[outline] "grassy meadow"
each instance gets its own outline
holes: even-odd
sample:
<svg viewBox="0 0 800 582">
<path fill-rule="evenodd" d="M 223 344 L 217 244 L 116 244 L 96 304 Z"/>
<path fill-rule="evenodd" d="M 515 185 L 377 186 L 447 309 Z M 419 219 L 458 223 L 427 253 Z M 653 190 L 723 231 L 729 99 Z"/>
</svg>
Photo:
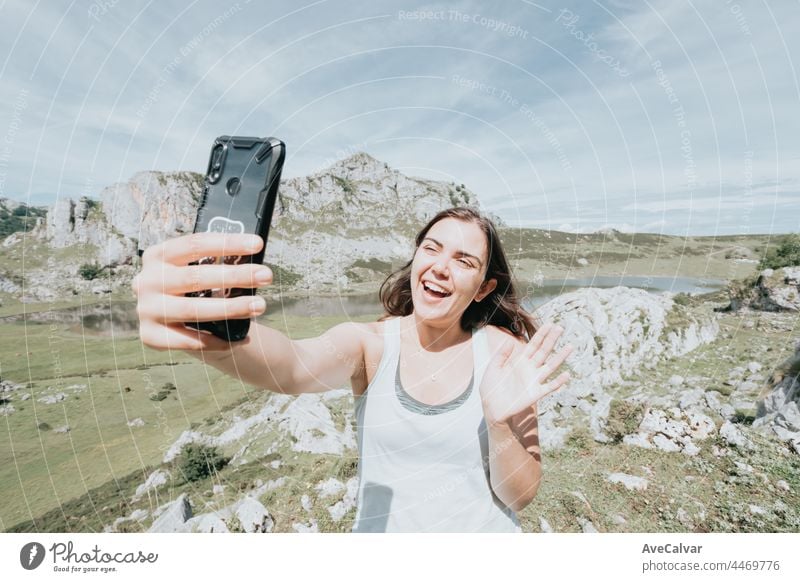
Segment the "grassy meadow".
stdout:
<svg viewBox="0 0 800 582">
<path fill-rule="evenodd" d="M 5 427 L 0 438 L 0 488 L 4 493 L 0 506 L 0 530 L 8 530 L 18 523 L 30 521 L 105 484 L 115 486 L 129 475 L 134 490 L 147 476 L 146 467 L 160 464 L 166 449 L 185 431 L 239 403 L 266 395 L 203 364 L 181 352 L 169 353 L 145 348 L 135 336 L 114 338 L 75 333 L 63 324 L 0 323 L 0 372 L 3 378 L 29 386 L 12 394 L 16 413 L 0 418 Z M 296 339 L 317 335 L 339 321 L 332 317 L 301 318 L 265 315 L 262 321 Z M 149 398 L 170 382 L 177 388 L 163 401 L 154 401 Z M 39 398 L 64 392 L 68 398 L 54 404 L 40 403 Z M 145 426 L 131 428 L 127 422 L 140 417 Z M 69 425 L 69 432 L 59 433 L 55 429 Z M 31 398 L 21 402 L 20 395 L 30 392 Z M 85 390 L 69 389 L 76 385 L 87 385 Z M 92 512 L 100 508 L 87 504 Z M 51 429 L 38 428 L 44 423 Z"/>
</svg>

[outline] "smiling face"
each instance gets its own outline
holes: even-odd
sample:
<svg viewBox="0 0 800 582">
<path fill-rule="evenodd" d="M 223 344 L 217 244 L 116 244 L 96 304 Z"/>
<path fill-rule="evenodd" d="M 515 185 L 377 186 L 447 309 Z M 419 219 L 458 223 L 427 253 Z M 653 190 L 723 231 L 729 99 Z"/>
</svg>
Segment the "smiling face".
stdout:
<svg viewBox="0 0 800 582">
<path fill-rule="evenodd" d="M 463 313 L 472 302 L 484 299 L 496 286 L 495 278 L 484 282 L 488 260 L 488 248 L 486 235 L 476 223 L 449 217 L 436 222 L 426 234 L 416 251 L 411 266 L 410 281 L 414 310 L 422 319 L 447 323 L 458 322 Z"/>
</svg>

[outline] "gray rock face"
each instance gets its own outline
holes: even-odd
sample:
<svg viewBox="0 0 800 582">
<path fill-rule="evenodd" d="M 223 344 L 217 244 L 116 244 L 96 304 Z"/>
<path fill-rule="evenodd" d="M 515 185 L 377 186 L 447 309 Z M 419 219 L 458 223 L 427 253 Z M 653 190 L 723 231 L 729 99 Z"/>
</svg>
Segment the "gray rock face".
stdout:
<svg viewBox="0 0 800 582">
<path fill-rule="evenodd" d="M 319 483 L 316 488 L 319 493 L 319 496 L 323 498 L 337 495 L 345 491 L 346 487 L 342 482 L 334 478 L 331 478 Z"/>
<path fill-rule="evenodd" d="M 800 311 L 800 267 L 785 267 L 774 271 L 770 269 L 763 271 L 756 282 L 756 295 L 751 304 L 751 308 L 769 311 Z"/>
<path fill-rule="evenodd" d="M 332 212 L 345 223 L 358 223 L 363 221 L 364 211 L 369 208 L 370 226 L 377 228 L 397 228 L 398 220 L 405 224 L 409 218 L 416 223 L 426 221 L 441 209 L 451 206 L 477 204 L 477 198 L 467 190 L 450 184 L 406 176 L 363 152 L 358 153 L 338 162 L 324 170 L 305 177 L 287 180 L 281 186 L 279 203 L 276 209 L 277 225 L 289 218 L 295 221 L 312 221 Z"/>
<path fill-rule="evenodd" d="M 46 404 L 54 404 L 66 400 L 67 396 L 64 392 L 60 392 L 52 395 L 48 395 L 38 399 L 37 401 Z"/>
<path fill-rule="evenodd" d="M 10 279 L 0 275 L 0 292 L 12 294 L 13 293 L 17 293 L 21 290 L 19 286 Z"/>
<path fill-rule="evenodd" d="M 761 272 L 753 286 L 749 288 L 744 288 L 739 284 L 735 284 L 730 288 L 731 300 L 728 310 L 737 310 L 744 306 L 756 310 L 775 312 L 782 311 L 796 312 L 800 311 L 800 266 L 778 268 L 774 269 L 766 269 Z"/>
<path fill-rule="evenodd" d="M 560 342 L 573 344 L 575 357 L 572 391 L 584 395 L 590 393 L 594 384 L 609 385 L 624 382 L 624 376 L 637 371 L 642 367 L 652 368 L 656 360 L 682 355 L 703 344 L 715 340 L 720 327 L 714 318 L 686 312 L 684 327 L 670 327 L 666 317 L 677 307 L 669 297 L 650 294 L 643 290 L 623 287 L 609 289 L 588 288 L 561 295 L 541 307 L 535 312 L 545 321 L 553 321 L 566 328 Z"/>
<path fill-rule="evenodd" d="M 59 198 L 48 211 L 46 222 L 39 228 L 33 230 L 32 234 L 54 248 L 63 248 L 75 245 L 92 245 L 97 249 L 93 256 L 83 256 L 84 262 L 96 261 L 102 265 L 130 264 L 136 253 L 138 240 L 145 247 L 171 237 L 190 232 L 193 228 L 197 205 L 202 191 L 202 179 L 198 175 L 185 172 L 166 173 L 160 172 L 139 172 L 128 182 L 109 186 L 100 193 L 100 202 L 83 197 L 76 201 L 65 197 Z"/>
<path fill-rule="evenodd" d="M 172 237 L 192 232 L 199 202 L 202 195 L 203 181 L 201 174 L 186 172 L 138 172 L 129 182 L 113 185 L 103 190 L 100 196 L 108 223 L 125 237 L 138 241 L 142 249 Z"/>
<path fill-rule="evenodd" d="M 753 423 L 753 427 L 776 435 L 782 440 L 790 444 L 795 451 L 800 455 L 800 340 L 795 345 L 795 354 L 777 367 L 757 404 L 757 418 Z"/>
<path fill-rule="evenodd" d="M 25 384 L 19 384 L 6 380 L 0 380 L 0 393 L 5 397 L 12 392 L 14 392 L 25 388 Z"/>
<path fill-rule="evenodd" d="M 77 202 L 68 198 L 59 198 L 48 212 L 43 232 L 41 227 L 32 231 L 33 235 L 45 239 L 52 248 L 63 248 L 75 245 L 93 245 L 97 250 L 94 257 L 84 257 L 85 262 L 97 261 L 103 265 L 110 265 L 130 263 L 136 248 L 133 241 L 115 231 L 98 203 L 82 196 Z"/>
<path fill-rule="evenodd" d="M 685 354 L 703 344 L 714 340 L 719 332 L 718 322 L 712 315 L 695 312 L 675 304 L 668 295 L 654 295 L 639 289 L 618 287 L 609 289 L 586 288 L 559 296 L 538 309 L 536 313 L 542 320 L 560 324 L 565 330 L 557 347 L 570 342 L 574 348 L 570 364 L 572 378 L 567 387 L 542 400 L 540 404 L 540 443 L 544 449 L 561 446 L 569 430 L 559 426 L 559 421 L 580 411 L 588 415 L 590 427 L 596 440 L 608 439 L 603 433 L 604 420 L 607 416 L 611 398 L 605 391 L 606 387 L 624 382 L 626 377 L 653 367 L 660 361 Z"/>
<path fill-rule="evenodd" d="M 318 522 L 314 519 L 312 517 L 308 523 L 294 523 L 292 526 L 294 530 L 299 533 L 319 533 Z"/>
<path fill-rule="evenodd" d="M 230 533 L 231 531 L 224 519 L 215 513 L 206 513 L 201 515 L 196 516 L 189 519 L 173 533 Z"/>
</svg>

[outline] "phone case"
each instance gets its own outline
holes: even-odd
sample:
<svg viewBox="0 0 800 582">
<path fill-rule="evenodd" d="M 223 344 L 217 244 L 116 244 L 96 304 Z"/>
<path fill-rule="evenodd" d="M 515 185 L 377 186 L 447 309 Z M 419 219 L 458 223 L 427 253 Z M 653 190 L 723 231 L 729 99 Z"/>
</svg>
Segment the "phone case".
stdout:
<svg viewBox="0 0 800 582">
<path fill-rule="evenodd" d="M 204 191 L 193 232 L 251 233 L 260 235 L 264 241 L 263 249 L 256 254 L 243 256 L 205 257 L 191 264 L 223 264 L 262 263 L 264 256 L 273 212 L 278 193 L 281 174 L 285 158 L 285 144 L 275 137 L 263 138 L 232 136 L 221 136 L 216 139 L 212 148 L 206 175 Z M 241 341 L 248 335 L 250 318 L 204 322 L 184 322 L 187 327 L 211 332 L 216 336 L 229 341 Z M 226 288 L 200 291 L 185 294 L 191 297 L 233 297 L 255 294 L 255 288 Z"/>
</svg>

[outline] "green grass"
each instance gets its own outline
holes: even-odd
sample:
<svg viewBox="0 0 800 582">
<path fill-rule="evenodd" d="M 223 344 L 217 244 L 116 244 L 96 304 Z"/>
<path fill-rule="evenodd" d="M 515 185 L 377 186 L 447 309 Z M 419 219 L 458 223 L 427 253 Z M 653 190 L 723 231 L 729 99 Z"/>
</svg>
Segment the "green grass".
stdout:
<svg viewBox="0 0 800 582">
<path fill-rule="evenodd" d="M 774 443 L 763 440 L 757 443 L 758 450 L 745 458 L 733 452 L 733 459 L 746 461 L 773 483 L 779 478 L 788 481 L 792 492 L 780 496 L 766 488 L 758 475 L 730 477 L 736 466 L 730 458 L 718 459 L 711 454 L 711 445 L 726 446 L 714 437 L 701 442 L 701 454 L 690 458 L 680 453 L 666 453 L 618 444 L 602 444 L 581 437 L 567 441 L 567 446 L 546 456 L 543 465 L 544 478 L 537 497 L 520 515 L 524 531 L 540 531 L 538 519 L 542 515 L 557 532 L 581 532 L 578 518 L 590 519 L 600 532 L 758 532 L 795 532 L 800 522 L 798 476 L 800 472 L 800 460 L 794 455 L 777 464 Z M 621 485 L 608 482 L 605 477 L 612 472 L 621 472 L 646 478 L 649 483 L 646 491 L 629 491 Z M 757 504 L 769 510 L 765 517 L 749 514 L 748 504 Z M 676 517 L 680 507 L 692 517 L 693 525 L 689 528 Z M 778 499 L 790 507 L 787 515 L 773 509 Z M 572 494 L 577 491 L 587 497 L 588 505 Z M 619 525 L 613 518 L 620 514 L 627 522 Z M 647 467 L 653 474 L 649 475 L 642 467 Z"/>
<path fill-rule="evenodd" d="M 636 404 L 631 403 L 624 400 L 616 399 L 611 402 L 608 415 L 606 433 L 612 438 L 614 442 L 620 442 L 624 436 L 635 432 L 644 417 L 645 409 L 645 405 L 640 403 Z"/>
<path fill-rule="evenodd" d="M 357 474 L 357 455 L 353 453 L 341 456 L 329 455 L 301 455 L 281 446 L 279 451 L 262 457 L 244 465 L 228 465 L 211 476 L 188 483 L 174 473 L 167 483 L 135 502 L 130 500 L 136 489 L 157 466 L 150 466 L 95 488 L 36 519 L 18 523 L 8 530 L 18 532 L 44 531 L 51 532 L 78 531 L 99 531 L 118 517 L 129 515 L 136 509 L 144 509 L 150 513 L 160 505 L 177 498 L 184 493 L 188 495 L 195 515 L 223 507 L 238 500 L 241 495 L 271 480 L 287 477 L 285 485 L 262 495 L 259 499 L 268 509 L 275 522 L 273 532 L 295 532 L 291 525 L 298 521 L 307 521 L 312 517 L 317 520 L 321 531 L 334 532 L 349 532 L 356 512 L 354 507 L 337 523 L 332 518 L 326 508 L 336 502 L 335 498 L 320 499 L 313 485 L 332 477 L 344 482 Z M 146 531 L 154 519 L 148 516 L 142 523 L 126 522 L 121 530 L 130 532 Z M 308 495 L 314 505 L 310 513 L 303 508 L 300 501 L 303 495 Z M 213 485 L 224 485 L 223 495 L 212 495 Z M 272 468 L 270 463 L 276 460 L 282 461 L 280 467 Z"/>
<path fill-rule="evenodd" d="M 80 244 L 64 248 L 54 249 L 40 242 L 32 237 L 26 235 L 22 242 L 0 251 L 0 273 L 9 278 L 22 287 L 23 281 L 22 274 L 33 270 L 50 269 L 54 264 L 63 266 L 68 265 L 73 267 L 76 274 L 80 264 L 85 263 L 87 258 L 96 256 L 98 250 L 96 246 L 89 244 Z M 9 309 L 20 311 L 22 305 L 19 299 L 19 292 L 11 295 L 3 294 L 0 315 L 10 314 L 5 312 Z M 65 301 L 75 303 L 75 298 L 67 297 Z M 32 305 L 28 305 L 32 309 L 37 309 Z"/>
<path fill-rule="evenodd" d="M 0 323 L 0 375 L 12 382 L 30 384 L 31 399 L 22 402 L 18 398 L 25 390 L 16 391 L 12 403 L 18 412 L 0 419 L 5 429 L 0 440 L 0 487 L 5 494 L 0 502 L 0 530 L 37 518 L 67 504 L 132 474 L 139 475 L 138 486 L 146 476 L 143 467 L 158 466 L 166 449 L 180 434 L 207 419 L 215 422 L 227 409 L 267 395 L 232 379 L 181 352 L 168 353 L 145 348 L 136 337 L 114 339 L 71 333 L 64 324 Z M 336 317 L 288 317 L 265 314 L 262 321 L 296 339 L 318 335 L 342 320 Z M 47 405 L 36 401 L 44 394 L 55 393 L 72 384 L 86 384 L 88 389 L 59 403 Z M 37 429 L 44 422 L 54 429 L 68 424 L 72 430 L 65 434 Z M 127 427 L 127 421 L 140 417 L 146 422 L 144 427 Z M 149 397 L 164 391 L 166 399 L 154 402 Z M 374 321 L 377 316 L 364 316 L 360 321 Z M 165 388 L 166 383 L 174 383 L 176 390 Z"/>
<path fill-rule="evenodd" d="M 127 501 L 134 493 L 136 489 L 153 469 L 153 467 L 145 467 L 127 474 L 110 479 L 80 496 L 64 501 L 61 505 L 34 518 L 17 523 L 7 529 L 8 533 L 35 532 L 70 532 L 74 531 L 91 532 L 102 532 L 105 525 L 113 522 L 115 518 L 131 514 L 132 505 Z"/>
</svg>

